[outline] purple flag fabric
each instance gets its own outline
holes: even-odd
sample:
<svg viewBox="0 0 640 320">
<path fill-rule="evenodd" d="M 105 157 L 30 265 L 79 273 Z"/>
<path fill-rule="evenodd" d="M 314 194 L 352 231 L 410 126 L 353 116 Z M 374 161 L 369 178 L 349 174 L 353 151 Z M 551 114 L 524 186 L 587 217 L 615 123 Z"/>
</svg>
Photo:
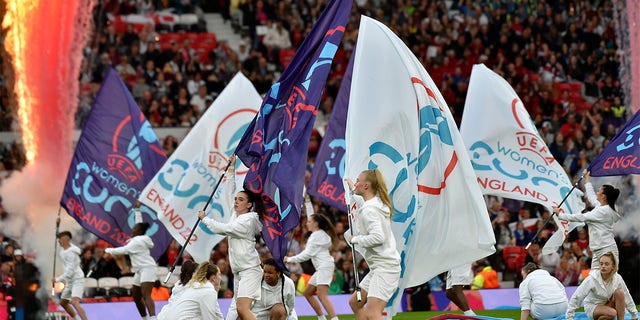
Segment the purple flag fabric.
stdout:
<svg viewBox="0 0 640 320">
<path fill-rule="evenodd" d="M 355 55 L 354 49 L 342 80 L 340 89 L 336 98 L 326 131 L 317 155 L 316 160 L 307 190 L 310 195 L 320 198 L 322 201 L 339 210 L 346 212 L 347 208 L 345 200 L 345 191 L 343 183 L 345 165 L 345 161 L 344 157 L 346 148 L 345 141 L 345 131 L 351 84 L 351 80 L 353 71 L 353 62 Z"/>
<path fill-rule="evenodd" d="M 140 193 L 166 160 L 166 156 L 154 132 L 124 84 L 115 71 L 110 69 L 97 96 L 79 140 L 71 163 L 60 204 L 76 220 L 86 229 L 114 246 L 125 245 L 130 236 L 135 220 L 133 208 Z M 147 233 L 153 240 L 155 245 L 150 252 L 156 259 L 163 254 L 172 238 L 168 232 L 151 209 L 141 206 L 140 210 L 144 221 L 152 224 Z"/>
<path fill-rule="evenodd" d="M 589 170 L 591 176 L 612 176 L 632 174 L 640 174 L 640 111 L 635 114 L 614 137 L 604 149 L 593 160 L 590 165 Z"/>
<path fill-rule="evenodd" d="M 286 253 L 288 237 L 287 233 L 298 225 L 300 209 L 302 205 L 304 177 L 309 140 L 320 99 L 322 95 L 333 58 L 341 41 L 353 0 L 331 0 L 282 75 L 280 81 L 274 84 L 267 93 L 260 110 L 246 131 L 236 150 L 236 154 L 249 169 L 244 182 L 245 189 L 261 195 L 266 207 L 262 233 L 263 238 L 276 261 L 283 267 L 282 259 Z"/>
</svg>

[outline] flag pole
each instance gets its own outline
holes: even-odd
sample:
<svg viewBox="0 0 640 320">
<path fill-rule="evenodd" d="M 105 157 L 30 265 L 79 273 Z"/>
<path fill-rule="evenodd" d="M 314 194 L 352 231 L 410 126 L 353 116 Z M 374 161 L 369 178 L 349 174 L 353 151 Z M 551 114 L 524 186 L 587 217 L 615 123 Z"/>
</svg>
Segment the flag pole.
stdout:
<svg viewBox="0 0 640 320">
<path fill-rule="evenodd" d="M 182 246 L 176 259 L 170 268 L 168 273 L 165 278 L 163 283 L 167 283 L 170 277 L 175 269 L 177 264 L 179 260 L 182 256 L 192 236 L 201 220 L 199 216 L 193 227 L 183 246 Z M 230 166 L 231 166 L 232 160 L 235 155 L 232 155 L 229 160 L 223 172 L 212 191 L 209 197 L 202 210 L 202 211 L 206 211 L 208 207 L 211 202 L 213 197 Z"/>
<path fill-rule="evenodd" d="M 55 279 L 56 269 L 57 255 L 57 249 L 58 245 L 57 236 L 59 232 L 60 220 L 61 207 L 59 204 L 59 208 L 57 214 L 56 225 L 54 239 L 54 243 L 53 264 L 53 277 L 51 278 Z M 55 297 L 55 280 L 52 283 L 51 295 Z"/>
<path fill-rule="evenodd" d="M 528 250 L 532 243 L 536 240 L 537 240 L 538 236 L 540 233 L 546 226 L 548 224 L 555 214 L 556 213 L 552 211 L 548 218 L 544 221 L 543 225 L 538 229 L 530 241 L 525 247 L 525 250 Z M 565 196 L 557 207 L 561 207 L 563 203 L 567 200 L 569 196 L 584 178 L 584 175 L 581 175 L 578 181 L 576 181 L 570 190 Z"/>
<path fill-rule="evenodd" d="M 350 241 L 349 240 L 350 247 L 351 245 L 352 255 L 352 260 L 354 272 L 355 288 L 356 297 L 358 302 L 362 301 L 361 293 L 361 289 L 359 283 L 360 282 L 357 268 L 356 263 L 356 255 L 355 244 L 354 244 Z M 348 218 L 349 228 L 352 232 L 352 236 L 353 234 L 353 223 L 351 213 L 351 205 L 349 205 L 347 210 Z"/>
</svg>

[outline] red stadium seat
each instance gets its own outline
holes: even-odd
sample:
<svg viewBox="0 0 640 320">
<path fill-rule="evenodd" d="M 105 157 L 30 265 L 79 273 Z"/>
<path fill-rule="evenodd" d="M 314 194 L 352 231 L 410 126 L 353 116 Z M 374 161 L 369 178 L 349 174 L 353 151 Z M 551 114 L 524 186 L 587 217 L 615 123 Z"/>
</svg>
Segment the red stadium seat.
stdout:
<svg viewBox="0 0 640 320">
<path fill-rule="evenodd" d="M 197 42 L 198 37 L 199 37 L 197 33 L 189 32 L 183 34 L 182 39 L 184 42 L 184 39 L 190 39 L 190 43 L 193 44 Z"/>
<path fill-rule="evenodd" d="M 529 73 L 529 78 L 530 82 L 537 82 L 540 77 L 540 74 L 538 73 Z"/>
<path fill-rule="evenodd" d="M 524 264 L 526 257 L 527 253 L 524 247 L 518 246 L 505 246 L 502 252 L 506 267 L 506 271 L 512 271 L 519 272 Z"/>
<path fill-rule="evenodd" d="M 295 55 L 295 50 L 291 49 L 284 49 L 279 52 L 279 61 L 283 68 L 286 68 L 291 61 Z"/>
</svg>

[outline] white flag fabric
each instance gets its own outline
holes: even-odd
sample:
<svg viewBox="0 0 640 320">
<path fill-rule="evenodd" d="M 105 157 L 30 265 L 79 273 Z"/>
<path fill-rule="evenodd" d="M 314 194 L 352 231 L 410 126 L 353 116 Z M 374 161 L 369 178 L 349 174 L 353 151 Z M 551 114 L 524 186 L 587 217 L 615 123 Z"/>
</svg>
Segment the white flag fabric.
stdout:
<svg viewBox="0 0 640 320">
<path fill-rule="evenodd" d="M 572 187 L 571 182 L 561 165 L 554 159 L 543 139 L 536 128 L 520 99 L 508 82 L 482 64 L 473 66 L 460 130 L 478 178 L 478 182 L 484 193 L 542 204 L 551 210 L 551 206 L 559 204 Z M 557 251 L 564 241 L 566 233 L 580 223 L 560 222 L 555 215 L 556 224 L 562 227 L 562 232 L 555 232 L 543 249 L 544 254 Z M 579 213 L 584 207 L 581 197 L 582 191 L 575 189 L 560 209 L 571 214 Z"/>
<path fill-rule="evenodd" d="M 183 246 L 197 219 L 197 212 L 203 208 L 227 164 L 229 157 L 235 150 L 239 141 L 250 122 L 257 113 L 262 101 L 260 96 L 252 84 L 240 71 L 230 82 L 207 110 L 141 194 L 138 200 L 156 211 L 159 219 L 179 243 Z M 197 227 L 186 250 L 198 263 L 209 260 L 212 248 L 224 238 L 208 229 L 204 224 L 200 223 Z M 207 215 L 218 221 L 229 221 L 233 204 L 227 203 L 224 194 L 225 183 L 222 182 L 207 209 Z M 242 190 L 242 183 L 246 170 L 236 168 L 236 182 L 238 190 Z"/>
<path fill-rule="evenodd" d="M 435 276 L 454 267 L 477 260 L 493 253 L 495 241 L 486 206 L 456 125 L 445 101 L 423 66 L 401 40 L 385 25 L 362 15 L 357 44 L 346 129 L 346 176 L 354 180 L 362 170 L 379 168 L 384 176 L 393 204 L 393 219 L 392 228 L 401 258 L 402 269 L 399 289 L 390 301 L 391 308 L 387 310 L 388 315 L 395 314 L 403 289 L 424 283 Z"/>
</svg>

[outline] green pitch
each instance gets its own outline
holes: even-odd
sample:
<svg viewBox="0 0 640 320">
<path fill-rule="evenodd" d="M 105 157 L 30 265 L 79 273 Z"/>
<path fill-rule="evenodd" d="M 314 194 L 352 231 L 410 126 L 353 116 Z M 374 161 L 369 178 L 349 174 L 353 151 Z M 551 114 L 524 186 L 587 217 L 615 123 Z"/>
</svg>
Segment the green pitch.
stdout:
<svg viewBox="0 0 640 320">
<path fill-rule="evenodd" d="M 392 319 L 397 320 L 422 320 L 437 316 L 443 314 L 451 313 L 462 314 L 461 312 L 441 311 L 431 311 L 427 312 L 407 312 L 399 313 Z M 499 318 L 520 319 L 520 309 L 508 309 L 506 310 L 475 310 L 476 314 L 480 315 L 494 317 Z M 356 316 L 352 315 L 339 315 L 340 320 L 354 320 Z M 303 316 L 298 318 L 301 320 L 317 320 L 317 317 L 313 316 Z"/>
</svg>

